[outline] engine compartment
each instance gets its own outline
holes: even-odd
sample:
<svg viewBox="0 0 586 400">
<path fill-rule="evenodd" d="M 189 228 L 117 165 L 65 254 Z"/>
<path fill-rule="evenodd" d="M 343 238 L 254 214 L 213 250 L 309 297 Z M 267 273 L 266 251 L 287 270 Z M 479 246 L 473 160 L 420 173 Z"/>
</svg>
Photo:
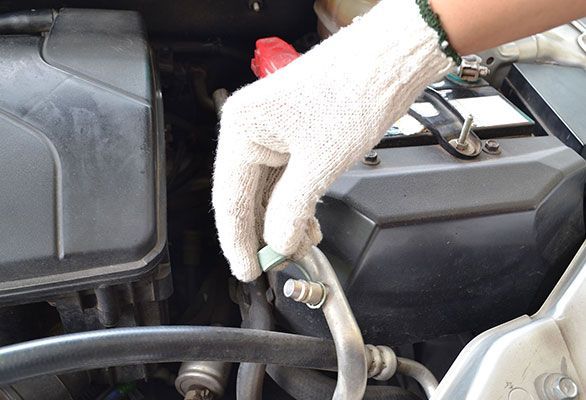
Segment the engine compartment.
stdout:
<svg viewBox="0 0 586 400">
<path fill-rule="evenodd" d="M 288 278 L 301 276 L 292 267 L 268 274 L 268 286 L 240 285 L 230 275 L 218 245 L 210 203 L 211 174 L 221 103 L 226 94 L 255 79 L 249 68 L 256 38 L 277 35 L 289 40 L 302 53 L 320 41 L 312 1 L 221 1 L 209 2 L 51 2 L 3 3 L 4 11 L 34 7 L 50 10 L 48 28 L 27 32 L 0 27 L 0 129 L 5 139 L 0 156 L 5 228 L 0 235 L 0 346 L 59 334 L 116 328 L 175 324 L 254 328 L 331 338 L 323 315 L 285 297 L 281 289 Z M 395 353 L 425 363 L 440 379 L 450 361 L 475 334 L 516 317 L 534 312 L 548 295 L 585 238 L 583 199 L 586 167 L 578 142 L 583 126 L 549 124 L 557 110 L 543 107 L 519 76 L 525 65 L 514 66 L 500 91 L 483 80 L 471 83 L 449 78 L 433 86 L 443 99 L 438 104 L 424 95 L 412 108 L 410 126 L 395 124 L 374 151 L 335 182 L 317 208 L 324 236 L 322 248 L 334 266 L 366 342 L 394 347 Z M 44 399 L 121 398 L 181 398 L 174 386 L 184 395 L 204 376 L 222 389 L 212 390 L 217 398 L 236 398 L 237 372 L 230 362 L 204 361 L 153 365 L 147 362 L 32 380 L 0 388 L 0 398 L 26 400 L 45 390 Z M 473 108 L 483 149 L 479 156 L 464 158 L 445 150 L 458 119 L 446 102 L 463 114 Z M 251 325 L 261 295 L 277 318 L 262 328 Z M 278 370 L 265 379 L 264 398 L 291 398 L 275 382 Z M 539 65 L 547 73 L 554 67 L 558 78 L 586 74 L 574 68 Z M 401 376 L 390 382 L 423 396 L 419 385 Z"/>
</svg>

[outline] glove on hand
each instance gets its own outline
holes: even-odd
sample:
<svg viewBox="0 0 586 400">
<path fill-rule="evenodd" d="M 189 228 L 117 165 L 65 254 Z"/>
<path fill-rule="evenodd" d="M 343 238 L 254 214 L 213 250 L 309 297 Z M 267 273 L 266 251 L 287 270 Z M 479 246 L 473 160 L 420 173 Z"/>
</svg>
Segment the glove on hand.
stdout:
<svg viewBox="0 0 586 400">
<path fill-rule="evenodd" d="M 287 256 L 303 256 L 309 247 L 321 242 L 321 232 L 315 214 L 316 203 L 335 179 L 375 145 L 390 126 L 405 113 L 425 86 L 441 78 L 453 64 L 438 46 L 438 35 L 422 18 L 414 0 L 383 0 L 368 13 L 279 71 L 235 92 L 224 104 L 214 173 L 213 202 L 220 243 L 234 275 L 241 281 L 251 281 L 261 274 L 257 259 L 257 252 L 265 242 L 275 251 Z"/>
</svg>

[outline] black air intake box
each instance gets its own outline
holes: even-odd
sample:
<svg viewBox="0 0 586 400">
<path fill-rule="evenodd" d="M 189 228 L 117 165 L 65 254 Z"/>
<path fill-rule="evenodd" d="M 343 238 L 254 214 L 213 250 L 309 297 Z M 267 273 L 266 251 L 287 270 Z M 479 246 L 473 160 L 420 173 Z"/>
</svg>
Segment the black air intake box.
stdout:
<svg viewBox="0 0 586 400">
<path fill-rule="evenodd" d="M 57 293 L 118 283 L 138 278 L 152 270 L 159 260 L 165 245 L 164 152 L 160 98 L 155 79 L 144 27 L 137 12 L 65 9 L 57 14 L 50 31 L 43 35 L 0 35 L 0 133 L 2 140 L 0 151 L 0 206 L 2 222 L 0 233 L 0 304 L 30 301 Z"/>
</svg>

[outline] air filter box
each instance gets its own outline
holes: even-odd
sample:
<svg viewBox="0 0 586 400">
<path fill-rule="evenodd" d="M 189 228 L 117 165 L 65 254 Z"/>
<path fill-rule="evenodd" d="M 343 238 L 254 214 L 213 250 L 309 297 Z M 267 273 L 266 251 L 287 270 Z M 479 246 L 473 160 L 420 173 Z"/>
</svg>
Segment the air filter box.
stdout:
<svg viewBox="0 0 586 400">
<path fill-rule="evenodd" d="M 165 247 L 163 159 L 164 153 L 160 100 L 144 28 L 138 13 L 123 11 L 63 9 L 57 13 L 50 31 L 42 35 L 0 35 L 0 132 L 3 141 L 0 150 L 0 207 L 2 218 L 0 233 L 0 303 L 15 303 L 31 301 L 57 293 L 97 287 L 137 279 L 152 270 L 159 260 Z"/>
</svg>

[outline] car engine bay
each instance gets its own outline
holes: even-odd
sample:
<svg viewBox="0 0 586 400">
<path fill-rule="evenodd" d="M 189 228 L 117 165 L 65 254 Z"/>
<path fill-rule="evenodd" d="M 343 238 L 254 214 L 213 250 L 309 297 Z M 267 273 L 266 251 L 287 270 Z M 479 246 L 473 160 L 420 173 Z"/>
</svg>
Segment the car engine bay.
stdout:
<svg viewBox="0 0 586 400">
<path fill-rule="evenodd" d="M 257 79 L 250 65 L 256 53 L 256 68 L 272 68 L 286 41 L 301 55 L 375 3 L 313 0 L 31 1 L 0 2 L 0 130 L 4 139 L 0 152 L 3 228 L 0 232 L 0 400 L 45 399 L 327 399 L 342 388 L 361 385 L 341 379 L 344 373 L 368 373 L 365 399 L 429 399 L 458 356 L 477 335 L 517 318 L 538 313 L 556 286 L 585 240 L 584 208 L 586 117 L 586 47 L 579 49 L 573 40 L 586 34 L 584 19 L 540 35 L 540 53 L 532 53 L 526 40 L 468 58 L 458 71 L 427 88 L 405 116 L 390 128 L 380 143 L 334 183 L 316 207 L 324 241 L 296 266 L 281 259 L 267 261 L 266 275 L 251 283 L 240 283 L 231 275 L 218 244 L 210 200 L 213 163 L 222 104 L 230 93 Z M 367 371 L 352 371 L 353 356 L 365 358 Z M 572 368 L 553 372 L 566 379 Z M 521 386 L 505 387 L 508 396 Z M 553 374 L 538 384 L 548 386 Z M 502 397 L 517 400 L 535 397 Z"/>
</svg>

